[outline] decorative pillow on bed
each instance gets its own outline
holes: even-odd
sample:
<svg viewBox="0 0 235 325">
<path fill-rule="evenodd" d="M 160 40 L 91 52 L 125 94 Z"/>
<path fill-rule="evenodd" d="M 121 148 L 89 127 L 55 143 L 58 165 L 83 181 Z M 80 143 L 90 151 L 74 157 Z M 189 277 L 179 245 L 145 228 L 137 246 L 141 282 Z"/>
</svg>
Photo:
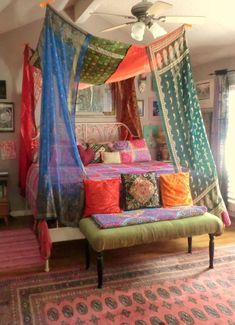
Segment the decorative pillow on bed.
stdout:
<svg viewBox="0 0 235 325">
<path fill-rule="evenodd" d="M 193 201 L 192 199 L 189 181 L 189 173 L 187 172 L 179 172 L 181 173 L 167 174 L 161 174 L 160 177 L 160 190 L 161 194 L 162 204 L 164 208 L 179 206 L 189 206 L 193 205 Z"/>
<path fill-rule="evenodd" d="M 115 141 L 109 144 L 109 146 L 111 150 L 111 151 L 115 151 L 130 150 L 129 141 L 123 140 L 119 140 L 121 141 Z"/>
<path fill-rule="evenodd" d="M 101 144 L 97 143 L 99 144 L 88 144 L 88 148 L 90 148 L 95 152 L 95 156 L 92 160 L 91 163 L 101 163 L 101 155 L 100 157 L 101 152 L 109 152 L 111 151 L 108 144 L 104 143 L 106 144 Z"/>
<path fill-rule="evenodd" d="M 117 150 L 117 152 L 101 152 L 101 159 L 103 163 L 113 164 L 114 163 L 120 164 L 121 162 L 120 154 Z"/>
<path fill-rule="evenodd" d="M 128 163 L 145 161 L 149 161 L 151 160 L 151 156 L 147 145 L 145 141 L 145 139 L 133 139 L 135 140 L 125 141 L 117 141 L 113 142 L 111 146 L 109 145 L 112 151 L 118 151 L 120 152 L 121 160 L 122 163 Z"/>
<path fill-rule="evenodd" d="M 95 153 L 93 149 L 91 148 L 87 148 L 81 145 L 76 146 L 78 147 L 79 153 L 82 161 L 84 165 L 85 166 L 86 166 L 91 163 L 91 162 L 95 157 Z"/>
<path fill-rule="evenodd" d="M 98 214 L 119 213 L 123 211 L 119 208 L 120 192 L 120 178 L 116 179 L 94 180 L 84 180 L 85 192 L 85 206 L 84 217 L 87 217 L 93 214 Z"/>
<path fill-rule="evenodd" d="M 150 208 L 159 206 L 159 198 L 157 184 L 156 176 L 154 172 L 146 172 L 148 173 L 136 174 L 121 174 L 121 176 L 124 192 L 124 200 L 125 210 L 133 210 L 143 208 Z"/>
</svg>

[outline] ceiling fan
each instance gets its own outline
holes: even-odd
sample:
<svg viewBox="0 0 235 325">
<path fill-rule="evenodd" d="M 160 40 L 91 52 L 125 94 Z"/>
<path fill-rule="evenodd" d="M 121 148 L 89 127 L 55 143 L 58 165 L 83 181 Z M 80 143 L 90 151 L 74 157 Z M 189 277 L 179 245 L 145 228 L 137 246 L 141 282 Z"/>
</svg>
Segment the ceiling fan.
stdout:
<svg viewBox="0 0 235 325">
<path fill-rule="evenodd" d="M 166 33 L 165 29 L 158 24 L 158 22 L 167 23 L 174 23 L 195 24 L 199 24 L 204 23 L 205 17 L 199 16 L 163 16 L 162 13 L 172 7 L 172 4 L 166 2 L 160 1 L 153 3 L 147 0 L 143 0 L 131 8 L 131 12 L 133 16 L 116 14 L 114 13 L 96 12 L 90 13 L 93 15 L 106 15 L 117 16 L 122 17 L 131 21 L 109 28 L 102 30 L 102 32 L 106 32 L 125 27 L 125 26 L 132 25 L 132 29 L 131 34 L 132 38 L 138 41 L 142 41 L 144 34 L 146 28 L 150 30 L 154 38 L 160 37 Z"/>
</svg>

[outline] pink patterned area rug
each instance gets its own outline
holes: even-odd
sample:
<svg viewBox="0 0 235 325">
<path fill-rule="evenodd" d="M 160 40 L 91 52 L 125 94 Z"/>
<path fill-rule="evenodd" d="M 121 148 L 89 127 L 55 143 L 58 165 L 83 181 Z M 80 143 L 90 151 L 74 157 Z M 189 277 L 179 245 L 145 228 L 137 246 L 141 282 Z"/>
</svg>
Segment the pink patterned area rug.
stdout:
<svg viewBox="0 0 235 325">
<path fill-rule="evenodd" d="M 131 325 L 157 325 L 200 324 L 219 325 L 224 324 L 235 325 L 235 245 L 218 247 L 215 251 L 215 267 L 212 271 L 208 269 L 208 250 L 203 249 L 194 251 L 192 255 L 185 253 L 168 254 L 147 262 L 139 264 L 132 263 L 123 265 L 118 261 L 117 265 L 106 265 L 103 289 L 96 289 L 97 281 L 95 267 L 87 272 L 81 269 L 66 270 L 58 272 L 44 273 L 4 280 L 0 281 L 0 313 L 1 317 L 0 324 L 21 325 L 25 324 L 44 325 L 83 325 L 87 324 L 106 325 L 112 324 Z"/>
<path fill-rule="evenodd" d="M 39 247 L 38 242 L 36 236 L 31 229 L 27 228 L 25 229 L 5 230 L 0 231 L 0 273 L 7 273 L 22 270 L 33 269 L 43 266 L 43 262 L 40 256 Z"/>
</svg>

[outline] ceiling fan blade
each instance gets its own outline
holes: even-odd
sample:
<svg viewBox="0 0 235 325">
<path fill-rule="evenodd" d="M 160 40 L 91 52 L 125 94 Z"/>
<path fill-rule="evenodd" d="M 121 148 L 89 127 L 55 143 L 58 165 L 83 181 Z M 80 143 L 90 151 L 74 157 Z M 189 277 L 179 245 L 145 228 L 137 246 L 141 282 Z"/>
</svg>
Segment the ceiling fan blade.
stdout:
<svg viewBox="0 0 235 325">
<path fill-rule="evenodd" d="M 205 17 L 201 16 L 161 16 L 163 17 L 159 17 L 158 19 L 160 22 L 173 23 L 194 24 L 203 24 L 205 21 Z"/>
<path fill-rule="evenodd" d="M 171 8 L 172 6 L 172 4 L 161 1 L 158 1 L 152 5 L 146 12 L 148 15 L 158 16 L 163 12 Z"/>
<path fill-rule="evenodd" d="M 119 14 L 108 13 L 102 12 L 91 12 L 90 15 L 104 15 L 113 16 L 122 17 L 126 19 L 136 19 L 136 17 L 132 16 L 123 15 Z"/>
<path fill-rule="evenodd" d="M 114 30 L 125 27 L 126 26 L 134 23 L 135 22 L 131 22 L 123 24 L 122 24 L 108 28 L 105 29 L 100 32 L 106 32 Z"/>
</svg>

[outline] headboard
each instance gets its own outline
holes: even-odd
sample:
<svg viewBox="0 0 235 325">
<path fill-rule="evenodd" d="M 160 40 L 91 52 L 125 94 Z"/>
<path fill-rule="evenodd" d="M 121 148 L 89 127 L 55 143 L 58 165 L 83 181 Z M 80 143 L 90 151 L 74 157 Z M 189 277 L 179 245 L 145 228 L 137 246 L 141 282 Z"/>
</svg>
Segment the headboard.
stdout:
<svg viewBox="0 0 235 325">
<path fill-rule="evenodd" d="M 125 124 L 118 122 L 86 122 L 82 122 L 80 123 L 76 123 L 76 134 L 77 142 L 81 143 L 83 142 L 88 143 L 92 143 L 111 142 L 117 140 L 119 140 L 119 135 L 121 130 L 126 130 L 126 138 L 129 134 L 133 137 L 134 137 L 130 130 Z"/>
</svg>

